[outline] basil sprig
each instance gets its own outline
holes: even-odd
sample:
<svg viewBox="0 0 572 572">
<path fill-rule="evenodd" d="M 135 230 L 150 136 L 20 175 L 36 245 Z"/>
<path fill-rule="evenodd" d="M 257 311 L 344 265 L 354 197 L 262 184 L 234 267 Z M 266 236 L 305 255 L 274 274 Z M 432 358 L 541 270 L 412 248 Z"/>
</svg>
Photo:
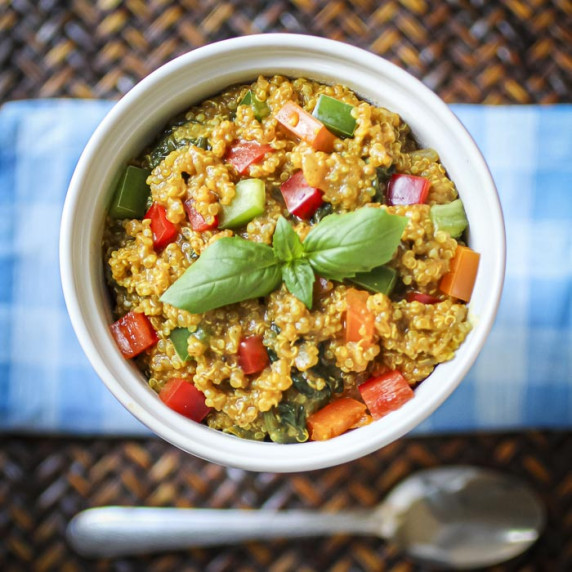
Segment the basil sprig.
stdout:
<svg viewBox="0 0 572 572">
<path fill-rule="evenodd" d="M 308 307 L 312 308 L 313 285 L 315 278 L 313 269 L 309 262 L 304 256 L 304 246 L 299 237 L 290 224 L 281 216 L 278 220 L 273 237 L 273 249 L 276 257 L 282 264 L 282 278 L 288 290 L 299 299 Z"/>
<path fill-rule="evenodd" d="M 220 239 L 208 247 L 201 255 L 161 297 L 161 301 L 193 313 L 200 313 L 229 304 L 267 295 L 284 282 L 288 290 L 308 307 L 312 308 L 313 286 L 316 273 L 326 278 L 341 281 L 360 273 L 369 272 L 391 260 L 407 223 L 407 218 L 389 214 L 384 209 L 362 208 L 351 213 L 329 215 L 312 228 L 303 243 L 287 220 L 280 216 L 276 226 L 272 246 L 254 242 L 237 237 Z"/>
</svg>

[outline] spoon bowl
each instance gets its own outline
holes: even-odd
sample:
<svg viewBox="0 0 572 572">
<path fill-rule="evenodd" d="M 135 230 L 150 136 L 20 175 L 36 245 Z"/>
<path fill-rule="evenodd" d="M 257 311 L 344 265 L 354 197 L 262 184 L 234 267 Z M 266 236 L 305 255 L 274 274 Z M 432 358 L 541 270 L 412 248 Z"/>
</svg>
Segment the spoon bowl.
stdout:
<svg viewBox="0 0 572 572">
<path fill-rule="evenodd" d="M 456 569 L 465 569 L 489 566 L 514 558 L 529 548 L 538 538 L 544 526 L 545 511 L 537 497 L 527 485 L 518 479 L 498 472 L 470 467 L 446 467 L 422 471 L 405 480 L 392 491 L 378 509 L 378 514 L 381 536 L 391 541 L 415 560 Z"/>
<path fill-rule="evenodd" d="M 377 536 L 392 543 L 416 561 L 458 570 L 490 566 L 515 557 L 527 550 L 538 538 L 544 526 L 545 514 L 543 506 L 532 490 L 519 479 L 492 471 L 472 467 L 452 466 L 425 470 L 413 474 L 396 487 L 381 504 L 374 508 L 334 513 L 299 510 L 274 511 L 121 507 L 107 507 L 88 509 L 75 516 L 69 524 L 67 532 L 68 541 L 77 552 L 87 557 L 113 557 L 276 538 L 300 538 L 342 534 L 360 534 Z"/>
</svg>

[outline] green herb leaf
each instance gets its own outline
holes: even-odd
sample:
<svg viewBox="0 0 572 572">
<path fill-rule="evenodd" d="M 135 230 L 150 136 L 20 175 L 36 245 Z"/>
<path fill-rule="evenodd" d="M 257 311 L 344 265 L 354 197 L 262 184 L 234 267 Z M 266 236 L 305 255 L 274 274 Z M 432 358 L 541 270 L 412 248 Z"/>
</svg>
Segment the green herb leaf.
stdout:
<svg viewBox="0 0 572 572">
<path fill-rule="evenodd" d="M 339 280 L 354 277 L 356 273 L 367 272 L 391 260 L 400 242 L 402 234 L 408 222 L 407 218 L 387 213 L 385 209 L 375 208 L 363 208 L 346 214 L 333 214 L 326 217 L 310 231 L 303 243 L 305 254 L 315 272 L 328 279 Z"/>
<path fill-rule="evenodd" d="M 290 262 L 298 259 L 303 256 L 304 250 L 302 243 L 296 232 L 283 216 L 279 216 L 273 237 L 273 247 L 276 258 L 283 262 Z"/>
<path fill-rule="evenodd" d="M 206 248 L 197 261 L 190 266 L 180 278 L 166 290 L 161 297 L 161 301 L 193 313 L 200 313 L 229 304 L 266 295 L 278 287 L 281 281 L 281 268 L 270 246 L 236 237 L 224 237 Z"/>
<path fill-rule="evenodd" d="M 284 265 L 282 268 L 282 276 L 288 290 L 295 296 L 305 304 L 307 308 L 311 309 L 313 301 L 313 287 L 315 276 L 312 268 L 309 262 L 303 259 L 300 259 Z"/>
</svg>

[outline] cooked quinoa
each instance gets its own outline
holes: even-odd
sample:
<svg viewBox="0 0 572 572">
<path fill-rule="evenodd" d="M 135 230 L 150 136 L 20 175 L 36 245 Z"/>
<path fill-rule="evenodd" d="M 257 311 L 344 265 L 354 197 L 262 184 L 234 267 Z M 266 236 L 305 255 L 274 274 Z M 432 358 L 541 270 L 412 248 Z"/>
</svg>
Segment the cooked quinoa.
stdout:
<svg viewBox="0 0 572 572">
<path fill-rule="evenodd" d="M 308 440 L 306 418 L 340 396 L 360 399 L 359 386 L 368 379 L 398 369 L 412 388 L 424 380 L 438 364 L 451 359 L 471 329 L 466 303 L 439 290 L 440 281 L 448 273 L 460 239 L 434 227 L 430 214 L 431 205 L 449 203 L 457 198 L 457 191 L 435 151 L 419 148 L 408 127 L 397 114 L 364 101 L 343 85 L 324 85 L 311 80 L 261 76 L 251 84 L 236 86 L 199 104 L 172 122 L 158 140 L 131 163 L 149 171 L 150 202 L 164 207 L 167 220 L 177 226 L 177 238 L 161 249 L 156 249 L 150 219 L 108 217 L 103 242 L 104 261 L 117 319 L 133 311 L 146 315 L 159 340 L 134 359 L 157 393 L 173 378 L 188 380 L 204 395 L 206 406 L 211 408 L 204 422 L 210 427 L 246 438 L 284 442 Z M 239 302 L 196 314 L 160 301 L 160 297 L 215 241 L 236 235 L 253 242 L 271 245 L 279 216 L 286 218 L 302 241 L 318 221 L 320 212 L 347 213 L 364 207 L 384 209 L 390 214 L 408 217 L 396 254 L 387 265 L 398 273 L 392 293 L 368 292 L 367 309 L 374 317 L 373 335 L 367 342 L 345 340 L 348 289 L 365 290 L 347 280 L 343 282 L 316 277 L 311 310 L 283 284 L 266 296 Z M 291 101 L 311 113 L 322 93 L 352 106 L 356 129 L 351 137 L 335 137 L 333 152 L 319 151 L 290 134 L 276 119 L 275 112 Z M 238 228 L 217 229 L 216 222 L 235 197 L 237 181 L 248 178 L 262 179 L 265 189 L 264 212 Z M 321 190 L 323 203 L 316 215 L 305 220 L 288 212 L 279 187 L 301 169 L 308 184 Z M 390 206 L 384 200 L 388 175 L 393 172 L 424 177 L 430 182 L 426 203 Z M 238 358 L 240 340 L 259 335 L 270 359 L 266 367 L 256 374 L 245 374 Z M 253 162 L 242 176 L 227 159 L 230 148 L 238 141 L 254 141 L 272 148 L 261 160 Z M 188 359 L 182 360 L 170 337 L 176 328 L 186 328 Z M 190 198 L 209 230 L 193 230 L 184 204 Z M 248 92 L 267 106 L 269 114 L 258 119 L 252 105 L 239 104 Z M 407 300 L 410 292 L 433 296 L 433 304 Z"/>
</svg>

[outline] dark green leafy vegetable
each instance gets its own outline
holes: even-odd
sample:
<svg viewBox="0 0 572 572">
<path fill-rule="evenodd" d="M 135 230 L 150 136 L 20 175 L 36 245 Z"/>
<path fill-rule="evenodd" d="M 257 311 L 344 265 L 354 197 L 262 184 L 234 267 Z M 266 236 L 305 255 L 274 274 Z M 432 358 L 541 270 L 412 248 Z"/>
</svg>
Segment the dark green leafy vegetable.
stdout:
<svg viewBox="0 0 572 572">
<path fill-rule="evenodd" d="M 321 389 L 319 389 L 314 385 L 310 384 L 305 376 L 300 373 L 292 373 L 293 388 L 305 397 L 297 400 L 303 403 L 306 410 L 306 414 L 309 415 L 321 408 L 329 401 L 333 393 L 331 385 L 326 381 Z"/>
<path fill-rule="evenodd" d="M 183 138 L 177 139 L 174 133 L 169 133 L 161 139 L 149 154 L 145 155 L 144 160 L 145 165 L 148 169 L 152 170 L 172 152 L 183 147 L 190 145 L 194 145 L 202 149 L 207 150 L 210 148 L 207 137 L 198 137 L 197 139 L 187 138 Z"/>
<path fill-rule="evenodd" d="M 265 426 L 269 431 L 269 436 L 273 441 L 281 443 L 301 442 L 308 439 L 308 433 L 306 427 L 306 420 L 308 416 L 325 406 L 331 399 L 333 395 L 341 393 L 344 387 L 343 380 L 339 371 L 334 364 L 329 362 L 325 356 L 325 343 L 320 345 L 319 363 L 306 373 L 293 369 L 291 374 L 293 385 L 284 395 L 282 402 L 264 415 Z M 312 378 L 317 378 L 311 380 L 307 373 L 313 374 Z M 280 426 L 285 421 L 286 426 Z"/>
<path fill-rule="evenodd" d="M 271 363 L 277 362 L 279 358 L 278 357 L 277 353 L 273 350 L 267 347 L 266 349 Z"/>
<path fill-rule="evenodd" d="M 223 432 L 233 435 L 242 439 L 246 439 L 256 441 L 264 441 L 266 436 L 264 432 L 260 430 L 248 430 L 240 427 L 236 425 L 231 426 L 231 427 L 223 429 Z"/>
<path fill-rule="evenodd" d="M 344 387 L 343 384 L 343 380 L 339 368 L 337 368 L 334 362 L 329 360 L 326 356 L 326 343 L 321 343 L 319 347 L 319 362 L 315 366 L 311 368 L 311 372 L 325 380 L 330 392 L 328 400 L 331 395 L 342 392 Z"/>
<path fill-rule="evenodd" d="M 309 436 L 306 426 L 306 411 L 303 405 L 290 402 L 281 402 L 263 415 L 265 426 L 272 441 L 279 443 L 287 443 L 304 442 L 308 440 Z"/>
<path fill-rule="evenodd" d="M 196 146 L 204 150 L 210 150 L 210 145 L 207 138 L 203 136 L 199 136 L 196 140 L 191 140 L 195 146 Z"/>
<path fill-rule="evenodd" d="M 310 397 L 314 397 L 318 391 L 314 387 L 310 386 L 303 374 L 292 369 L 291 374 L 292 383 L 294 388 L 300 393 L 304 395 Z"/>
</svg>

